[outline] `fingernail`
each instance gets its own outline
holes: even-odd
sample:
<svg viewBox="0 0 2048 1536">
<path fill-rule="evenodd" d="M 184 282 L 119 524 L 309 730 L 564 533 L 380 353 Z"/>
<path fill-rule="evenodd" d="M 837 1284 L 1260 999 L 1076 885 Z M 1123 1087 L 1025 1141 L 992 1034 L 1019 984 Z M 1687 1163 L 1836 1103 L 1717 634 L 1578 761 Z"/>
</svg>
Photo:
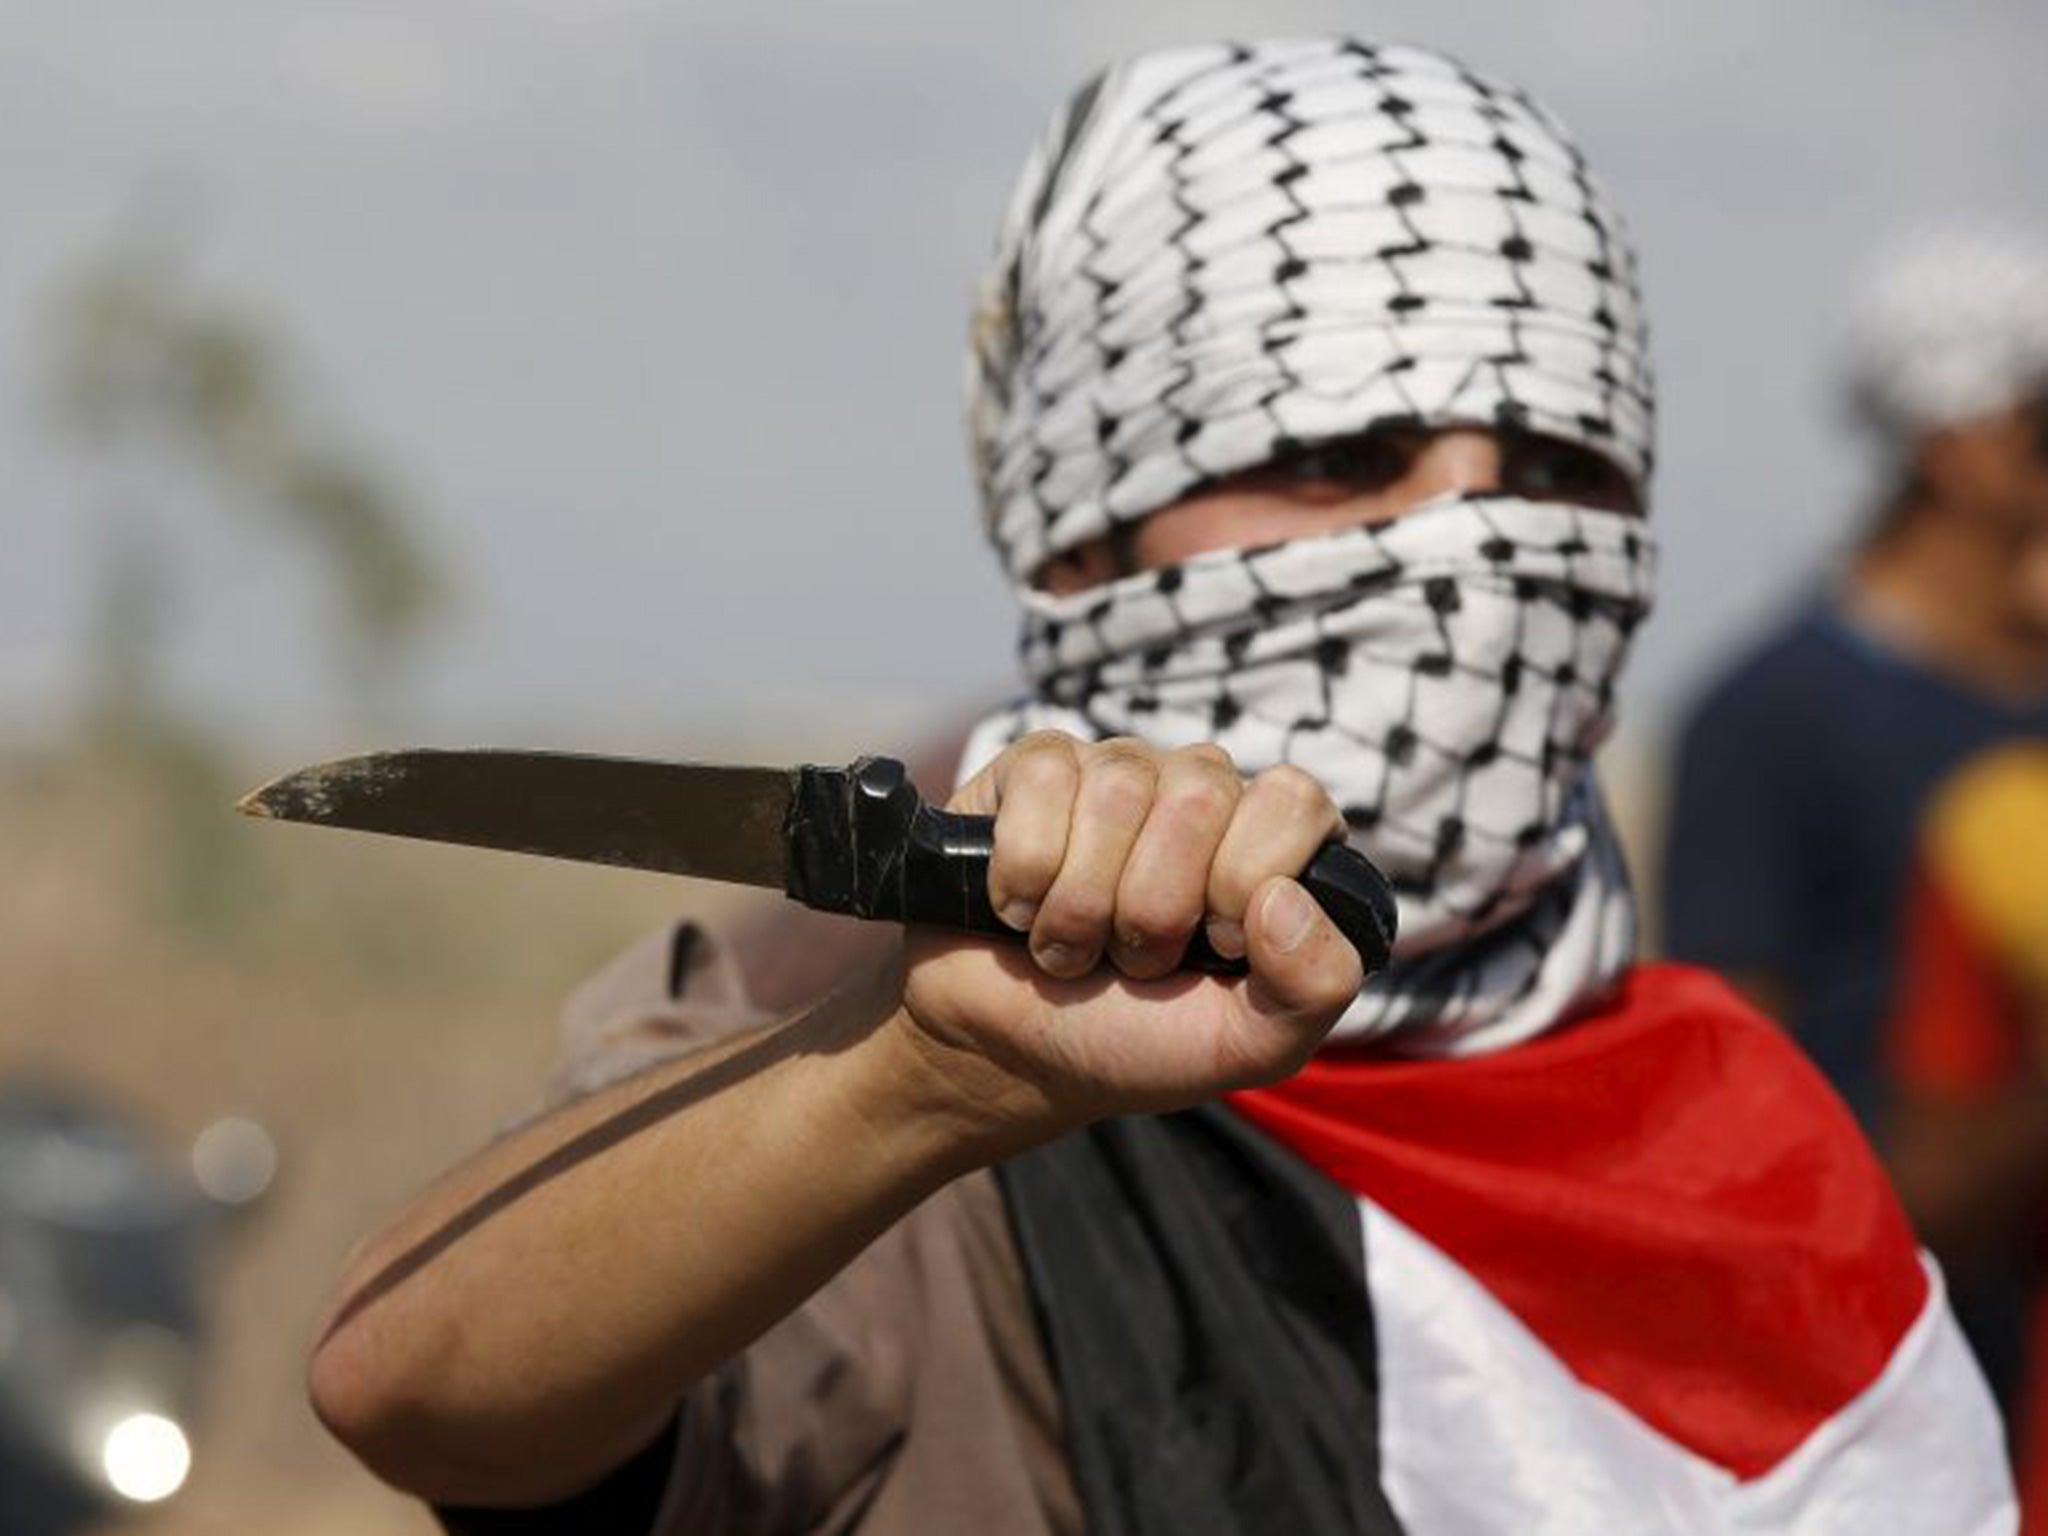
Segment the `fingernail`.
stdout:
<svg viewBox="0 0 2048 1536">
<path fill-rule="evenodd" d="M 1019 897 L 1005 903 L 1000 909 L 998 915 L 1006 925 L 1019 932 L 1028 932 L 1037 914 L 1038 908 L 1036 903 Z"/>
<path fill-rule="evenodd" d="M 1298 884 L 1291 881 L 1283 881 L 1275 884 L 1266 897 L 1263 915 L 1264 925 L 1274 948 L 1283 953 L 1297 949 L 1315 925 L 1318 914 L 1315 905 Z"/>
<path fill-rule="evenodd" d="M 1225 958 L 1235 959 L 1242 958 L 1246 952 L 1246 938 L 1243 926 L 1240 922 L 1218 918 L 1210 920 L 1205 927 L 1210 947 Z"/>
<path fill-rule="evenodd" d="M 1082 956 L 1078 949 L 1067 944 L 1054 942 L 1045 945 L 1036 951 L 1036 959 L 1041 969 L 1056 975 L 1068 975 L 1077 969 Z"/>
</svg>

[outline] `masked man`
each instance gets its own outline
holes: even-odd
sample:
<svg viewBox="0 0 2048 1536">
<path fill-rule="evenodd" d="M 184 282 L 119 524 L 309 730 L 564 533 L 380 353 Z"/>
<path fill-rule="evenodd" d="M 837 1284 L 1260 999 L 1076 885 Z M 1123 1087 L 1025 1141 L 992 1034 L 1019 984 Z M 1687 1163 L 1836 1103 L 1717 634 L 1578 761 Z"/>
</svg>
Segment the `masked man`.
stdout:
<svg viewBox="0 0 2048 1536">
<path fill-rule="evenodd" d="M 1987 1532 L 2013 1528 L 1995 1415 L 1881 1176 L 1843 1111 L 1783 1039 L 1704 973 L 1634 967 L 1632 900 L 1590 770 L 1628 638 L 1650 601 L 1650 384 L 1631 251 L 1575 146 L 1528 97 L 1425 50 L 1303 40 L 1165 51 L 1108 71 L 1071 100 L 1024 173 L 976 323 L 970 414 L 988 527 L 1024 602 L 1030 696 L 976 730 L 955 807 L 996 816 L 990 895 L 1023 944 L 912 933 L 892 969 L 788 1020 L 753 1016 L 728 959 L 689 927 L 625 960 L 572 1009 L 572 1101 L 458 1169 L 358 1253 L 313 1364 L 316 1405 L 375 1471 L 437 1503 L 452 1530 L 943 1533 Z M 1340 830 L 1387 869 L 1401 893 L 1401 947 L 1373 979 L 1290 876 Z M 1195 928 L 1251 965 L 1240 982 L 1175 973 Z"/>
</svg>

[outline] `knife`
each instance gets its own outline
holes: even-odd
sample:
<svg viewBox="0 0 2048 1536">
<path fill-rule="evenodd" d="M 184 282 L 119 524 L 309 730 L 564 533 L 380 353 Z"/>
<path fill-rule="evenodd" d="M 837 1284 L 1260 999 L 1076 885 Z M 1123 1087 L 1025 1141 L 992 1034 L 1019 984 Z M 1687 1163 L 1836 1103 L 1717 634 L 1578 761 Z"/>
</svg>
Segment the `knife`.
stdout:
<svg viewBox="0 0 2048 1536">
<path fill-rule="evenodd" d="M 347 758 L 290 772 L 251 792 L 237 806 L 247 815 L 678 874 L 776 889 L 814 909 L 866 919 L 920 924 L 1021 942 L 1025 936 L 996 917 L 986 887 L 994 821 L 926 806 L 900 761 L 866 756 L 845 767 L 741 767 L 503 749 L 407 749 Z M 1339 840 L 1323 845 L 1298 879 L 1358 951 L 1368 973 L 1385 965 L 1394 937 L 1397 907 L 1387 881 L 1371 862 Z M 1225 975 L 1244 975 L 1246 963 L 1216 954 L 1198 928 L 1189 943 L 1181 968 Z"/>
</svg>

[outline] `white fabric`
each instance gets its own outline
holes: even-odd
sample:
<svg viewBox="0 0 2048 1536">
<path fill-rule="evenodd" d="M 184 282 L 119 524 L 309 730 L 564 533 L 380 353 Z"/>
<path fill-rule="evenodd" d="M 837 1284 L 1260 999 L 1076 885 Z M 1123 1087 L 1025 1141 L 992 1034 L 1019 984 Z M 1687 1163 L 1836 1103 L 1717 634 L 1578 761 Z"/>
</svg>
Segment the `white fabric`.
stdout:
<svg viewBox="0 0 2048 1536">
<path fill-rule="evenodd" d="M 1902 241 L 1877 259 L 1858 285 L 1847 319 L 1846 360 L 1854 401 L 1868 422 L 1883 435 L 1902 440 L 2005 410 L 2048 388 L 2048 238 L 2037 231 L 1988 224 L 1925 230 Z"/>
<path fill-rule="evenodd" d="M 1449 1257 L 1375 1204 L 1361 1200 L 1361 1224 L 1378 1355 L 1382 1484 L 1410 1536 L 1847 1536 L 2009 1536 L 2019 1525 L 1996 1407 L 1949 1314 L 1939 1275 L 1930 1262 L 1927 1304 L 1879 1377 L 1766 1475 L 1744 1482 L 1653 1429 L 1616 1401 L 1580 1383 L 1554 1353 Z"/>
<path fill-rule="evenodd" d="M 1332 37 L 1209 45 L 1154 52 L 1108 71 L 1081 89 L 1051 126 L 1015 192 L 978 305 L 968 372 L 969 426 L 988 528 L 1020 583 L 1047 557 L 1163 507 L 1202 482 L 1267 462 L 1295 443 L 1349 436 L 1384 423 L 1524 426 L 1598 451 L 1646 485 L 1652 458 L 1652 384 L 1633 254 L 1620 221 L 1561 125 L 1523 92 L 1429 51 Z"/>
<path fill-rule="evenodd" d="M 1249 774 L 1285 762 L 1305 768 L 1338 799 L 1357 845 L 1391 877 L 1401 904 L 1396 963 L 1372 979 L 1335 1030 L 1338 1041 L 1397 1033 L 1407 1050 L 1458 1054 L 1498 1048 L 1537 1033 L 1601 990 L 1633 959 L 1636 928 L 1627 880 L 1592 777 L 1589 758 L 1611 725 L 1614 685 L 1632 632 L 1651 602 L 1654 551 L 1642 521 L 1627 515 L 1498 497 L 1449 498 L 1385 523 L 1248 551 L 1221 551 L 1064 598 L 1028 592 L 1024 657 L 1034 696 L 984 722 L 971 739 L 962 772 L 971 773 L 1028 730 L 1060 729 L 1088 740 L 1134 734 L 1167 748 L 1214 740 Z"/>
</svg>

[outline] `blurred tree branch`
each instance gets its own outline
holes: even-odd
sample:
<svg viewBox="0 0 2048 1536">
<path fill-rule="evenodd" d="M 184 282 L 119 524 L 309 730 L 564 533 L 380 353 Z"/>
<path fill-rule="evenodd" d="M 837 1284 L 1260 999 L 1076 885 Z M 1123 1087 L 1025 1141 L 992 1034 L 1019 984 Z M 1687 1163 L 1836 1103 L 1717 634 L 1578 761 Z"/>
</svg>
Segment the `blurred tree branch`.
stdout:
<svg viewBox="0 0 2048 1536">
<path fill-rule="evenodd" d="M 334 598 L 330 647 L 355 708 L 369 710 L 389 687 L 397 664 L 444 604 L 444 577 L 414 532 L 414 513 L 385 470 L 320 423 L 301 395 L 287 338 L 227 301 L 200 291 L 166 242 L 129 237 L 87 261 L 61 297 L 50 390 L 58 424 L 86 458 L 110 461 L 128 452 L 197 473 L 216 490 L 218 504 L 254 527 L 301 544 Z M 141 509 L 119 505 L 103 510 L 112 526 L 103 600 L 113 611 L 103 615 L 93 659 L 98 708 L 142 727 L 138 712 L 160 711 L 153 657 L 177 619 L 174 595 L 160 570 L 149 583 L 149 613 L 120 612 L 138 596 L 136 545 L 156 543 L 137 531 Z"/>
</svg>

